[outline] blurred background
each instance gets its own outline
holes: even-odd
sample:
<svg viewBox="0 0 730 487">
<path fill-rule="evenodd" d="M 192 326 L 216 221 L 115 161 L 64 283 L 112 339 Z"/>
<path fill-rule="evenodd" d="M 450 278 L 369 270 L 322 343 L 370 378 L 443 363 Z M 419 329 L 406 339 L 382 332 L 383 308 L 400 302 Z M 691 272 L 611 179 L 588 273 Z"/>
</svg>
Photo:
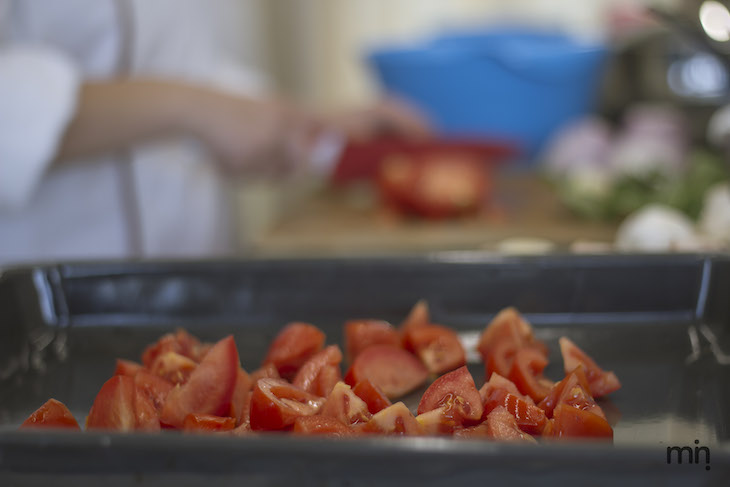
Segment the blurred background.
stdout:
<svg viewBox="0 0 730 487">
<path fill-rule="evenodd" d="M 460 186 L 458 169 L 448 175 L 432 170 L 445 193 L 474 192 L 481 198 L 477 208 L 443 213 L 405 200 L 379 175 L 333 181 L 320 179 L 275 185 L 261 182 L 245 184 L 238 189 L 239 248 L 258 255 L 390 253 L 404 251 L 482 249 L 509 252 L 647 250 L 725 249 L 730 237 L 730 199 L 725 148 L 730 119 L 721 109 L 727 102 L 730 17 L 724 3 L 712 1 L 588 0 L 565 6 L 549 0 L 484 1 L 474 0 L 247 0 L 241 7 L 249 28 L 243 33 L 241 56 L 267 73 L 277 90 L 311 107 L 335 108 L 363 104 L 392 93 L 421 107 L 443 136 L 518 148 L 515 155 L 486 151 L 494 162 L 485 175 L 462 171 L 461 179 L 485 178 L 487 183 L 475 189 Z M 387 149 L 370 155 L 387 159 Z"/>
</svg>

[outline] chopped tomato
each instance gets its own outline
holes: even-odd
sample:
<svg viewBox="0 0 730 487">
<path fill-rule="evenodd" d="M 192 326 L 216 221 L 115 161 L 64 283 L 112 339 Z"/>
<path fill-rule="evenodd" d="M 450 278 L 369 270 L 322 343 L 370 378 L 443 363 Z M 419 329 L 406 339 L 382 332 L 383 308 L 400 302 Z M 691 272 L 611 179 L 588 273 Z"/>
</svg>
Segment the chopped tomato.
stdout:
<svg viewBox="0 0 730 487">
<path fill-rule="evenodd" d="M 167 396 L 161 414 L 161 420 L 164 424 L 177 427 L 181 427 L 186 416 L 190 413 L 212 414 L 221 416 L 230 413 L 231 400 L 240 367 L 237 349 L 233 337 L 229 336 L 215 344 L 191 375 L 186 383 L 171 390 Z"/>
<path fill-rule="evenodd" d="M 269 363 L 270 364 L 265 364 L 251 373 L 250 376 L 252 383 L 254 384 L 260 379 L 265 378 L 280 379 L 281 377 L 279 374 L 277 368 L 273 364 Z"/>
<path fill-rule="evenodd" d="M 182 430 L 189 432 L 209 432 L 232 431 L 236 426 L 236 420 L 231 417 L 224 417 L 206 414 L 200 414 L 190 413 L 185 417 Z"/>
<path fill-rule="evenodd" d="M 142 362 L 145 367 L 151 367 L 153 363 L 158 356 L 168 352 L 174 352 L 189 358 L 197 362 L 201 360 L 201 350 L 205 347 L 198 339 L 182 329 L 178 329 L 173 333 L 169 333 L 162 336 L 156 343 L 149 346 L 144 350 L 142 357 Z"/>
<path fill-rule="evenodd" d="M 485 329 L 480 338 L 477 348 L 486 366 L 486 378 L 495 372 L 503 376 L 508 376 L 511 370 L 515 353 L 522 348 L 535 348 L 547 356 L 547 349 L 545 345 L 534 337 L 532 326 L 512 307 L 500 311 Z"/>
<path fill-rule="evenodd" d="M 144 370 L 143 366 L 133 361 L 122 359 L 116 358 L 116 367 L 113 375 L 124 375 L 134 377 L 140 370 Z"/>
<path fill-rule="evenodd" d="M 334 417 L 322 416 L 318 415 L 316 416 L 308 416 L 298 417 L 295 419 L 292 431 L 295 433 L 310 435 L 323 435 L 333 437 L 345 437 L 350 436 L 354 433 L 352 429 Z"/>
<path fill-rule="evenodd" d="M 515 356 L 514 362 L 509 377 L 517 387 L 520 392 L 530 396 L 534 401 L 538 402 L 547 396 L 554 383 L 541 374 L 548 362 L 545 356 L 539 350 L 532 348 L 524 348 L 519 350 Z"/>
<path fill-rule="evenodd" d="M 458 424 L 477 421 L 481 419 L 483 411 L 483 406 L 480 394 L 476 387 L 473 379 L 466 366 L 462 366 L 456 370 L 442 376 L 432 383 L 423 395 L 418 407 L 419 415 L 438 408 L 443 408 L 444 415 L 448 418 L 452 419 Z"/>
<path fill-rule="evenodd" d="M 374 414 L 382 410 L 391 405 L 391 402 L 384 393 L 369 380 L 365 379 L 354 386 L 352 390 L 359 397 L 367 404 L 368 409 L 371 414 Z"/>
<path fill-rule="evenodd" d="M 367 422 L 371 418 L 371 414 L 368 409 L 367 404 L 354 393 L 349 386 L 343 382 L 338 382 L 326 400 L 320 411 L 320 415 L 324 416 L 333 417 L 345 424 L 350 425 Z"/>
<path fill-rule="evenodd" d="M 312 389 L 312 393 L 321 397 L 327 397 L 331 392 L 337 383 L 343 380 L 341 371 L 339 366 L 327 365 L 321 369 L 315 380 L 314 385 Z"/>
<path fill-rule="evenodd" d="M 295 322 L 287 325 L 279 332 L 269 347 L 267 355 L 263 362 L 264 364 L 273 363 L 282 377 L 290 381 L 299 369 L 309 358 L 322 349 L 325 341 L 325 336 L 323 332 L 313 325 L 307 323 Z"/>
<path fill-rule="evenodd" d="M 541 434 L 546 424 L 547 419 L 544 411 L 538 407 L 511 393 L 504 389 L 494 389 L 490 394 L 485 403 L 484 410 L 486 416 L 497 407 L 504 407 L 511 414 L 515 417 L 516 423 L 521 430 L 532 435 Z"/>
<path fill-rule="evenodd" d="M 560 438 L 574 438 L 578 437 L 589 438 L 613 438 L 613 430 L 607 421 L 600 416 L 589 411 L 577 408 L 565 403 L 560 403 L 555 408 L 553 412 L 552 436 Z"/>
<path fill-rule="evenodd" d="M 588 383 L 584 373 L 583 365 L 580 365 L 571 372 L 562 380 L 554 385 L 547 396 L 539 403 L 539 407 L 543 409 L 548 417 L 552 417 L 553 410 L 557 404 L 567 399 L 571 391 L 577 386 L 581 386 L 584 390 L 588 390 Z M 601 410 L 599 414 L 596 410 L 597 414 L 604 416 Z"/>
<path fill-rule="evenodd" d="M 235 419 L 235 426 L 239 426 L 243 423 L 248 421 L 250 402 L 250 393 L 253 383 L 246 371 L 239 367 L 237 373 L 236 380 L 231 400 L 231 405 L 230 416 Z"/>
<path fill-rule="evenodd" d="M 199 364 L 190 358 L 175 352 L 171 351 L 158 355 L 150 367 L 152 373 L 161 377 L 173 384 L 184 384 Z"/>
<path fill-rule="evenodd" d="M 406 318 L 401 324 L 399 329 L 401 337 L 405 337 L 408 331 L 412 329 L 423 325 L 430 324 L 430 316 L 428 304 L 426 300 L 420 299 L 413 307 Z"/>
<path fill-rule="evenodd" d="M 453 433 L 454 438 L 471 439 L 478 439 L 491 438 L 489 426 L 485 421 L 479 425 L 456 429 Z"/>
<path fill-rule="evenodd" d="M 417 415 L 416 419 L 419 424 L 423 434 L 432 436 L 449 435 L 462 426 L 461 422 L 456 419 L 447 406 L 443 406 Z"/>
<path fill-rule="evenodd" d="M 595 397 L 599 397 L 604 396 L 619 389 L 621 385 L 616 375 L 612 372 L 607 372 L 600 368 L 592 358 L 574 344 L 571 340 L 566 337 L 561 337 L 559 341 L 561 352 L 564 362 L 564 367 L 567 375 L 579 365 L 582 364 L 585 370 L 585 374 L 588 381 L 591 395 Z"/>
<path fill-rule="evenodd" d="M 317 414 L 323 404 L 323 399 L 307 392 L 280 379 L 260 379 L 254 386 L 251 397 L 250 416 L 251 430 L 281 430 L 290 427 L 299 416 L 311 416 Z"/>
<path fill-rule="evenodd" d="M 418 422 L 409 409 L 401 402 L 397 402 L 374 415 L 362 428 L 362 433 L 376 433 L 392 435 L 418 435 L 422 434 L 422 430 Z"/>
<path fill-rule="evenodd" d="M 319 382 L 317 381 L 318 377 L 323 370 L 329 366 L 333 366 L 339 376 L 339 365 L 342 360 L 342 354 L 338 345 L 330 345 L 314 355 L 301 366 L 293 379 L 292 384 L 307 391 L 324 397 L 331 391 L 332 384 L 329 391 L 315 390 L 321 387 L 326 388 L 330 385 L 326 377 Z M 329 369 L 325 374 L 332 376 L 333 369 Z"/>
<path fill-rule="evenodd" d="M 531 397 L 525 395 L 520 392 L 515 384 L 510 380 L 495 372 L 490 375 L 489 381 L 485 383 L 479 391 L 483 402 L 486 402 L 491 392 L 496 389 L 503 389 L 512 394 L 524 400 L 530 404 L 535 404 Z"/>
<path fill-rule="evenodd" d="M 27 418 L 20 426 L 21 429 L 34 428 L 58 428 L 80 430 L 79 425 L 67 407 L 61 402 L 55 399 L 51 398 Z"/>
<path fill-rule="evenodd" d="M 87 418 L 86 425 L 88 429 L 100 429 L 124 431 L 132 431 L 136 429 L 158 431 L 160 427 L 156 411 L 150 399 L 142 392 L 137 390 L 133 378 L 127 376 L 117 375 L 105 382 L 97 395 Z"/>
<path fill-rule="evenodd" d="M 171 383 L 158 376 L 152 374 L 146 370 L 143 369 L 134 376 L 134 382 L 138 392 L 146 395 L 151 401 L 157 411 L 161 411 L 163 405 L 167 395 L 174 387 Z"/>
<path fill-rule="evenodd" d="M 427 324 L 422 326 L 412 327 L 404 333 L 405 348 L 414 352 L 422 361 L 430 373 L 441 374 L 462 366 L 466 363 L 465 352 L 456 333 L 452 330 L 444 326 L 432 324 Z"/>
<path fill-rule="evenodd" d="M 352 320 L 345 323 L 344 328 L 344 335 L 345 349 L 350 363 L 356 358 L 358 354 L 371 345 L 383 344 L 396 346 L 400 346 L 400 336 L 394 327 L 389 322 L 378 320 Z"/>
<path fill-rule="evenodd" d="M 352 386 L 366 379 L 370 380 L 374 385 L 381 389 L 388 398 L 394 398 L 402 396 L 418 387 L 426 381 L 428 372 L 421 362 L 414 356 L 408 352 L 400 348 L 388 345 L 374 345 L 360 353 L 353 363 L 345 378 L 345 382 Z"/>
<path fill-rule="evenodd" d="M 487 428 L 489 437 L 496 440 L 512 442 L 517 442 L 536 443 L 536 440 L 530 435 L 522 431 L 519 427 L 514 416 L 503 406 L 499 406 L 490 412 L 485 421 Z"/>
</svg>

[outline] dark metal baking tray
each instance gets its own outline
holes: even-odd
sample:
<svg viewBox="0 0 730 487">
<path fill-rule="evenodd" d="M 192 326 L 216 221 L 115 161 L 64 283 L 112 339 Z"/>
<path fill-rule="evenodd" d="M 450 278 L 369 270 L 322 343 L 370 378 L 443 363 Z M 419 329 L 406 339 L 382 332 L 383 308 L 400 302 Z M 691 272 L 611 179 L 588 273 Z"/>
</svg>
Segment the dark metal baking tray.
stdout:
<svg viewBox="0 0 730 487">
<path fill-rule="evenodd" d="M 432 485 L 507 482 L 511 485 L 581 482 L 590 485 L 728 485 L 730 473 L 730 257 L 721 255 L 504 257 L 456 252 L 414 258 L 130 263 L 126 262 L 43 265 L 7 270 L 0 278 L 0 485 L 198 485 Z M 623 388 L 601 403 L 615 427 L 615 444 L 568 443 L 525 446 L 431 438 L 365 438 L 346 440 L 303 438 L 273 434 L 247 438 L 209 437 L 166 433 L 157 435 L 85 433 L 17 432 L 18 424 L 50 396 L 64 401 L 82 421 L 102 383 L 113 371 L 115 357 L 138 359 L 143 346 L 179 325 L 209 341 L 234 334 L 244 368 L 257 368 L 274 333 L 289 320 L 311 321 L 326 331 L 329 343 L 340 343 L 343 320 L 358 317 L 374 317 L 399 322 L 418 298 L 428 299 L 435 321 L 454 327 L 468 343 L 502 307 L 513 305 L 525 314 L 552 350 L 547 375 L 557 379 L 563 374 L 556 339 L 565 334 L 621 379 Z M 675 455 L 667 464 L 667 447 L 710 448 L 711 462 L 677 464 Z M 477 381 L 483 380 L 483 365 L 474 362 L 469 366 Z M 405 400 L 412 405 L 422 390 Z"/>
</svg>

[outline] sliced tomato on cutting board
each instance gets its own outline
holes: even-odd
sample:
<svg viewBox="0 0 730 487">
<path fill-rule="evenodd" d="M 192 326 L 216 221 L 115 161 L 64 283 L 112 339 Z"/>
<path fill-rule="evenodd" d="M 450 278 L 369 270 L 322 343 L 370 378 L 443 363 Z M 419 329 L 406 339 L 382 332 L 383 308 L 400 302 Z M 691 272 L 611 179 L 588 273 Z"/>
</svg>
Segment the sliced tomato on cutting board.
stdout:
<svg viewBox="0 0 730 487">
<path fill-rule="evenodd" d="M 79 425 L 66 405 L 55 399 L 51 398 L 28 417 L 20 426 L 21 429 L 44 428 L 55 428 L 79 430 Z"/>
<path fill-rule="evenodd" d="M 191 375 L 186 383 L 171 390 L 168 394 L 162 409 L 160 418 L 162 423 L 179 428 L 183 425 L 185 417 L 191 413 L 211 414 L 221 416 L 229 414 L 231 405 L 231 400 L 238 376 L 239 360 L 237 349 L 233 337 L 228 336 L 214 345 Z"/>
</svg>

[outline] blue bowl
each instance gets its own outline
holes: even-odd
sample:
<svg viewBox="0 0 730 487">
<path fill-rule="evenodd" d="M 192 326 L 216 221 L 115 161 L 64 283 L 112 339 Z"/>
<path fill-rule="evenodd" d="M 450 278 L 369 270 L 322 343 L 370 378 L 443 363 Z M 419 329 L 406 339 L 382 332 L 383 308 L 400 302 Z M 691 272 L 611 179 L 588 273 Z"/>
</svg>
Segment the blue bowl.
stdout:
<svg viewBox="0 0 730 487">
<path fill-rule="evenodd" d="M 480 136 L 514 141 L 520 145 L 528 159 L 534 159 L 551 135 L 564 124 L 592 110 L 607 50 L 602 46 L 581 44 L 564 35 L 513 29 L 492 30 L 443 36 L 417 47 L 379 49 L 367 56 L 385 91 L 409 101 L 422 109 L 432 120 L 441 134 L 447 136 Z"/>
</svg>

